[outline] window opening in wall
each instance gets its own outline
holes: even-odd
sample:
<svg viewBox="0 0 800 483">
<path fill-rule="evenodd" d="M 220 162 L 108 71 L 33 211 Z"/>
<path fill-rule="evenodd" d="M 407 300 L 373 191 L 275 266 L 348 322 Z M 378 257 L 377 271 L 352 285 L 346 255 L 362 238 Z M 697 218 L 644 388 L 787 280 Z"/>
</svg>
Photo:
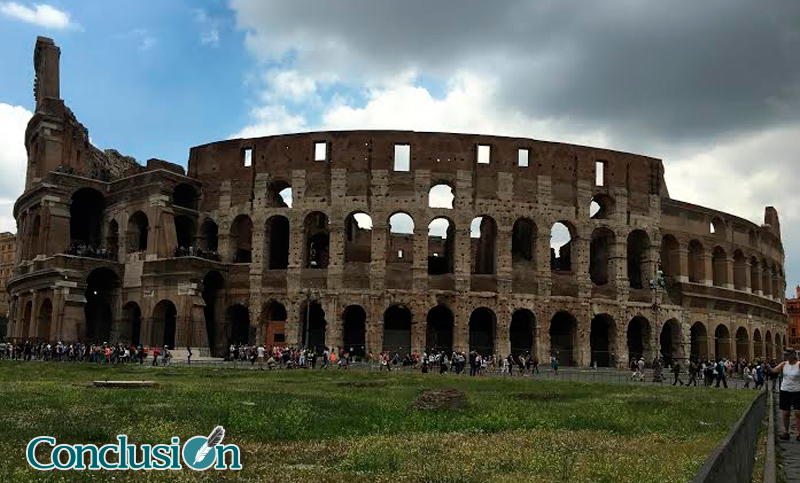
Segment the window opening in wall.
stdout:
<svg viewBox="0 0 800 483">
<path fill-rule="evenodd" d="M 490 164 L 491 150 L 491 145 L 478 145 L 478 153 L 477 160 L 478 164 Z"/>
<path fill-rule="evenodd" d="M 596 186 L 601 187 L 605 186 L 605 175 L 606 161 L 596 161 L 595 166 L 595 173 L 596 177 L 595 182 L 596 182 Z"/>
<path fill-rule="evenodd" d="M 570 230 L 564 223 L 558 222 L 552 226 L 551 231 L 550 249 L 551 255 L 551 270 L 556 271 L 571 271 L 571 259 L 572 237 Z"/>
<path fill-rule="evenodd" d="M 243 152 L 243 163 L 244 167 L 251 167 L 252 165 L 252 153 L 253 149 L 251 148 L 245 148 Z"/>
<path fill-rule="evenodd" d="M 428 275 L 439 275 L 453 272 L 454 238 L 454 225 L 448 220 L 444 218 L 436 218 L 429 223 L 428 232 L 428 252 L 430 255 L 428 259 Z"/>
<path fill-rule="evenodd" d="M 451 186 L 444 184 L 437 184 L 430 189 L 429 194 L 429 208 L 442 208 L 453 209 L 453 204 L 455 196 Z"/>
<path fill-rule="evenodd" d="M 527 149 L 519 149 L 518 152 L 518 166 L 521 167 L 528 167 L 529 165 L 529 150 Z"/>
<path fill-rule="evenodd" d="M 410 171 L 410 145 L 406 144 L 395 144 L 394 149 L 394 171 Z"/>
<path fill-rule="evenodd" d="M 327 142 L 316 142 L 314 145 L 314 161 L 327 161 Z"/>
<path fill-rule="evenodd" d="M 403 258 L 403 251 L 401 248 L 399 251 L 398 249 L 398 255 L 397 253 L 398 258 Z"/>
<path fill-rule="evenodd" d="M 709 233 L 711 234 L 715 234 L 715 228 L 713 223 L 710 223 L 709 226 Z"/>
</svg>

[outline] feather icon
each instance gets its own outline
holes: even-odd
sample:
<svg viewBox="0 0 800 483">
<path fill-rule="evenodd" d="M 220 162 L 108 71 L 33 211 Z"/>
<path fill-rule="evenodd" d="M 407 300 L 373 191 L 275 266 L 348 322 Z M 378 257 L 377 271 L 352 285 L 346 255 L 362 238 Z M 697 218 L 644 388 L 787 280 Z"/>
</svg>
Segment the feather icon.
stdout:
<svg viewBox="0 0 800 483">
<path fill-rule="evenodd" d="M 204 459 L 204 458 L 212 448 L 221 442 L 224 436 L 225 432 L 224 428 L 221 426 L 217 426 L 212 432 L 207 439 L 207 441 L 198 451 L 194 460 L 194 464 L 196 464 Z"/>
</svg>

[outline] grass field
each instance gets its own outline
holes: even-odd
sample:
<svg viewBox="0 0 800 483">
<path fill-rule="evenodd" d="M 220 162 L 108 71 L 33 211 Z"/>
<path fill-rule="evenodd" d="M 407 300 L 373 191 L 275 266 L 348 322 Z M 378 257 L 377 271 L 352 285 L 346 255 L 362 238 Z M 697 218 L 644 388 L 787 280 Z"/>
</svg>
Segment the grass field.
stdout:
<svg viewBox="0 0 800 483">
<path fill-rule="evenodd" d="M 528 378 L 510 379 L 349 371 L 285 371 L 265 372 L 202 368 L 163 368 L 0 362 L 0 481 L 144 481 L 419 482 L 673 482 L 687 482 L 755 396 L 751 391 L 628 386 L 580 383 L 536 382 Z M 115 443 L 116 434 L 127 434 L 132 443 L 168 444 L 173 435 L 184 441 L 195 435 L 208 435 L 217 424 L 226 427 L 225 442 L 240 445 L 243 471 L 195 472 L 187 468 L 179 472 L 35 471 L 25 463 L 25 446 L 34 436 L 55 436 L 59 443 Z M 424 389 L 457 388 L 467 393 L 467 407 L 419 412 L 411 404 Z M 97 389 L 89 384 L 96 379 L 148 379 L 162 382 L 158 389 Z"/>
</svg>

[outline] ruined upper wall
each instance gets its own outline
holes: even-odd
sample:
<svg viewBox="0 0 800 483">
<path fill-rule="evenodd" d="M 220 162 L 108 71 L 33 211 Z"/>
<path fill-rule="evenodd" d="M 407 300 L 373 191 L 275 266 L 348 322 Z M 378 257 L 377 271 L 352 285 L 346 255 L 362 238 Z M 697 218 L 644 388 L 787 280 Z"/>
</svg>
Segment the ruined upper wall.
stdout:
<svg viewBox="0 0 800 483">
<path fill-rule="evenodd" d="M 368 186 L 373 171 L 382 170 L 388 173 L 390 188 L 412 183 L 412 171 L 429 170 L 432 183 L 443 182 L 455 186 L 458 172 L 472 172 L 477 198 L 483 193 L 495 193 L 498 173 L 508 173 L 513 176 L 515 196 L 520 201 L 535 202 L 537 179 L 543 176 L 550 177 L 553 201 L 560 204 L 572 204 L 576 197 L 578 182 L 583 181 L 594 187 L 598 161 L 604 164 L 603 190 L 625 189 L 628 193 L 630 208 L 645 213 L 649 206 L 649 195 L 664 193 L 663 167 L 660 159 L 597 148 L 519 138 L 465 134 L 417 132 L 411 131 L 335 131 L 294 134 L 216 142 L 191 148 L 188 175 L 203 181 L 205 199 L 210 193 L 212 200 L 222 181 L 230 180 L 232 187 L 232 204 L 247 202 L 258 174 L 267 173 L 274 179 L 291 183 L 293 170 L 305 170 L 306 186 L 325 195 L 332 169 L 347 169 L 348 183 Z M 394 166 L 395 145 L 410 145 L 410 171 L 395 171 Z M 478 145 L 490 146 L 489 164 L 478 164 Z M 325 161 L 315 161 L 315 143 L 325 143 L 327 155 Z M 520 167 L 518 161 L 520 149 L 528 152 L 528 167 Z M 245 167 L 245 150 L 251 150 L 252 164 Z"/>
</svg>

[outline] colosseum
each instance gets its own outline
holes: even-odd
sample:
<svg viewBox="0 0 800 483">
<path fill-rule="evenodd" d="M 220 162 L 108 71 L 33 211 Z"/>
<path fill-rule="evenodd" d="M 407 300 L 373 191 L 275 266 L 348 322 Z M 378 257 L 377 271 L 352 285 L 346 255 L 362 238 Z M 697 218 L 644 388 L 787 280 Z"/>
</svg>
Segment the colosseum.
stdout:
<svg viewBox="0 0 800 483">
<path fill-rule="evenodd" d="M 379 351 L 468 350 L 504 355 L 532 350 L 544 362 L 555 354 L 563 364 L 625 367 L 631 358 L 773 357 L 786 345 L 784 258 L 777 210 L 767 206 L 761 226 L 734 215 L 670 198 L 660 159 L 603 149 L 509 137 L 404 131 L 316 132 L 221 141 L 190 148 L 186 170 L 180 165 L 152 158 L 143 165 L 113 150 L 100 151 L 90 143 L 89 134 L 59 96 L 60 50 L 51 39 L 38 38 L 34 53 L 36 109 L 25 134 L 28 162 L 25 190 L 14 206 L 19 236 L 14 275 L 9 281 L 11 337 L 53 341 L 121 341 L 192 349 L 208 356 L 219 357 L 231 343 L 343 348 L 357 355 Z"/>
</svg>

